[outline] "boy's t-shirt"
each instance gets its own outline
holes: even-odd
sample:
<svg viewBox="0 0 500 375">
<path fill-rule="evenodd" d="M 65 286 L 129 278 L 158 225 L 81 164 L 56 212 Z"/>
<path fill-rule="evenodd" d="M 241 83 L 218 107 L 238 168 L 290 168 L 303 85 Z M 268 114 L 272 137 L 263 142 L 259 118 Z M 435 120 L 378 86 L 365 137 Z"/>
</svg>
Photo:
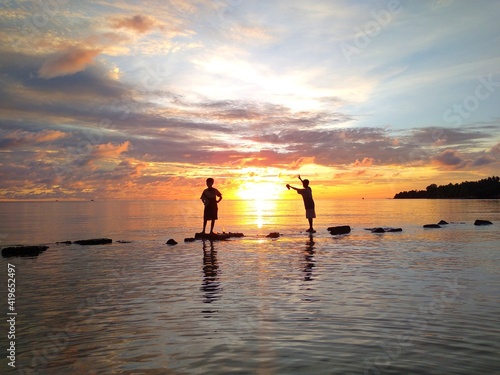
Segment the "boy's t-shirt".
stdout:
<svg viewBox="0 0 500 375">
<path fill-rule="evenodd" d="M 297 190 L 297 193 L 301 195 L 303 199 L 304 203 L 305 209 L 314 209 L 315 207 L 314 201 L 312 195 L 312 189 L 309 187 L 305 187 L 307 188 Z"/>
<path fill-rule="evenodd" d="M 203 199 L 204 198 L 210 201 L 209 203 L 216 203 L 216 197 L 221 197 L 221 193 L 215 188 L 211 187 L 206 189 L 205 189 L 200 197 L 200 199 Z"/>
</svg>

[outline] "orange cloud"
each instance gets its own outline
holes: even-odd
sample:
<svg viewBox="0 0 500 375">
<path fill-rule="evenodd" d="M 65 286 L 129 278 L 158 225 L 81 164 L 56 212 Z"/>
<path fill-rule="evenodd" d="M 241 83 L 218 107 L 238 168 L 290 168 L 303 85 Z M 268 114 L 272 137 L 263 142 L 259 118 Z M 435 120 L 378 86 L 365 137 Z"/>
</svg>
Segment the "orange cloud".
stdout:
<svg viewBox="0 0 500 375">
<path fill-rule="evenodd" d="M 374 158 L 372 158 L 364 157 L 362 161 L 356 160 L 353 166 L 356 167 L 368 167 L 372 165 L 374 161 Z"/>
<path fill-rule="evenodd" d="M 129 177 L 134 178 L 138 178 L 142 176 L 142 170 L 146 169 L 147 167 L 146 163 L 135 162 L 131 159 L 127 159 L 122 161 L 121 161 L 117 168 L 126 172 L 127 172 Z"/>
<path fill-rule="evenodd" d="M 58 131 L 48 130 L 44 130 L 40 132 L 33 135 L 34 142 L 37 143 L 52 142 L 56 140 L 64 138 L 68 136 L 68 134 L 64 132 Z"/>
<path fill-rule="evenodd" d="M 63 53 L 53 58 L 46 61 L 39 70 L 39 76 L 43 78 L 51 78 L 73 74 L 85 70 L 86 66 L 90 64 L 93 60 L 101 51 L 100 49 L 86 49 L 78 47 L 74 47 Z"/>
<path fill-rule="evenodd" d="M 315 157 L 302 157 L 292 162 L 288 167 L 288 169 L 295 170 L 293 169 L 298 169 L 304 165 L 313 164 L 315 163 Z"/>
<path fill-rule="evenodd" d="M 123 153 L 124 152 L 128 151 L 131 145 L 132 144 L 128 141 L 127 141 L 120 145 L 115 145 L 111 143 L 97 145 L 93 154 L 102 157 L 116 157 Z"/>
<path fill-rule="evenodd" d="M 66 133 L 61 131 L 49 130 L 44 130 L 37 132 L 31 132 L 19 130 L 15 130 L 3 136 L 4 140 L 3 145 L 5 147 L 9 147 L 27 144 L 35 144 L 51 142 L 67 137 L 69 135 Z"/>
</svg>

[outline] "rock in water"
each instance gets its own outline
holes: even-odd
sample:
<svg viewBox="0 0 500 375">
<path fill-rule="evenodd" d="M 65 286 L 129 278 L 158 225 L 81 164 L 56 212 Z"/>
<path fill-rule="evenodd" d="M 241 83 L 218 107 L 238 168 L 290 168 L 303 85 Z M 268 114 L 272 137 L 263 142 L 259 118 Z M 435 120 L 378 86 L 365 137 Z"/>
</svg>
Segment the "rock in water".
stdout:
<svg viewBox="0 0 500 375">
<path fill-rule="evenodd" d="M 331 227 L 327 228 L 331 235 L 336 235 L 347 234 L 351 232 L 351 227 L 347 225 L 343 226 L 339 226 Z"/>
<path fill-rule="evenodd" d="M 448 225 L 449 223 L 443 220 L 442 220 L 438 222 L 438 225 Z"/>
<path fill-rule="evenodd" d="M 169 245 L 175 245 L 179 243 L 173 239 L 170 239 L 165 243 Z"/>
<path fill-rule="evenodd" d="M 403 231 L 402 228 L 383 227 L 377 227 L 373 228 L 365 228 L 365 230 L 368 230 L 372 232 L 373 233 L 388 233 L 397 232 L 401 232 Z"/>
<path fill-rule="evenodd" d="M 276 238 L 280 237 L 280 234 L 277 232 L 274 232 L 270 233 L 265 237 L 270 238 Z"/>
<path fill-rule="evenodd" d="M 94 239 L 82 240 L 74 241 L 73 243 L 81 245 L 96 245 L 107 244 L 112 243 L 112 239 L 104 238 L 100 238 L 98 239 Z"/>
<path fill-rule="evenodd" d="M 233 232 L 225 233 L 226 232 L 220 233 L 201 233 L 201 232 L 195 234 L 195 239 L 199 239 L 218 240 L 226 240 L 230 238 L 237 237 L 244 237 L 244 233 L 231 233 Z"/>
<path fill-rule="evenodd" d="M 424 227 L 422 228 L 441 228 L 441 226 L 437 224 L 427 224 L 422 226 Z"/>
<path fill-rule="evenodd" d="M 37 256 L 41 253 L 48 249 L 48 246 L 15 246 L 11 247 L 7 247 L 2 249 L 2 257 L 26 257 Z"/>
<path fill-rule="evenodd" d="M 188 237 L 190 238 L 186 238 L 185 237 L 184 242 L 194 242 L 196 239 L 193 237 Z"/>
<path fill-rule="evenodd" d="M 479 220 L 479 219 L 474 222 L 474 225 L 479 226 L 488 225 L 492 225 L 493 223 L 491 221 L 487 220 Z"/>
</svg>

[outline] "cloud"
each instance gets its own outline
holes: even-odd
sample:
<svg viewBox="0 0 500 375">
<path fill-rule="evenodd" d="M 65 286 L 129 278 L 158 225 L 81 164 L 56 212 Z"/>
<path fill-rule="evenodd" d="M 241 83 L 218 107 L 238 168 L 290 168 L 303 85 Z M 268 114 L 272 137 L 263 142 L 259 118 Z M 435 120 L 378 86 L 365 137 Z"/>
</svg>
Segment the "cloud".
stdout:
<svg viewBox="0 0 500 375">
<path fill-rule="evenodd" d="M 375 159 L 366 157 L 361 160 L 363 161 L 359 161 L 357 158 L 353 166 L 356 167 L 368 167 L 372 165 Z"/>
<path fill-rule="evenodd" d="M 492 126 L 476 126 L 470 127 L 463 127 L 454 129 L 443 127 L 428 127 L 414 130 L 412 136 L 415 141 L 423 145 L 426 144 L 436 146 L 445 146 L 470 145 L 480 140 L 491 139 Z M 494 129 L 499 130 L 499 126 L 493 126 Z"/>
<path fill-rule="evenodd" d="M 475 160 L 472 165 L 475 166 L 480 167 L 491 164 L 497 162 L 497 160 L 500 160 L 500 143 L 498 143 L 489 150 L 483 155 L 482 155 Z"/>
<path fill-rule="evenodd" d="M 111 21 L 111 26 L 119 29 L 123 28 L 131 30 L 140 34 L 146 33 L 157 26 L 157 21 L 149 17 L 142 15 L 138 14 L 130 17 L 126 17 L 116 18 Z"/>
<path fill-rule="evenodd" d="M 496 155 L 500 156 L 500 143 L 497 143 L 496 145 L 491 148 L 489 152 L 494 155 Z"/>
<path fill-rule="evenodd" d="M 475 160 L 472 165 L 478 167 L 490 164 L 496 162 L 496 160 L 494 157 L 486 155 L 484 155 Z"/>
<path fill-rule="evenodd" d="M 61 131 L 51 130 L 44 130 L 36 132 L 27 131 L 21 130 L 16 130 L 12 131 L 6 131 L 0 132 L 0 148 L 10 148 L 23 145 L 31 145 L 52 142 L 68 137 L 67 133 Z"/>
<path fill-rule="evenodd" d="M 289 164 L 288 169 L 295 170 L 305 165 L 312 164 L 316 163 L 315 162 L 315 157 L 302 157 Z"/>
<path fill-rule="evenodd" d="M 142 171 L 146 169 L 147 168 L 147 164 L 138 162 L 136 164 L 132 159 L 128 159 L 120 162 L 120 164 L 116 167 L 115 171 L 130 177 L 133 178 L 138 178 L 142 176 Z"/>
<path fill-rule="evenodd" d="M 467 163 L 467 161 L 462 158 L 462 157 L 458 155 L 457 151 L 453 150 L 445 150 L 445 151 L 438 155 L 434 157 L 434 160 L 438 162 L 440 164 L 446 167 L 450 167 L 455 169 L 459 169 L 464 167 Z"/>
<path fill-rule="evenodd" d="M 39 70 L 39 76 L 48 79 L 56 77 L 70 75 L 85 70 L 85 69 L 101 51 L 100 49 L 89 49 L 77 47 L 74 47 L 62 53 L 47 60 Z"/>
<path fill-rule="evenodd" d="M 128 141 L 125 142 L 119 145 L 115 145 L 111 143 L 103 144 L 96 145 L 93 154 L 94 155 L 101 157 L 116 157 L 125 152 L 129 150 L 132 144 Z"/>
</svg>

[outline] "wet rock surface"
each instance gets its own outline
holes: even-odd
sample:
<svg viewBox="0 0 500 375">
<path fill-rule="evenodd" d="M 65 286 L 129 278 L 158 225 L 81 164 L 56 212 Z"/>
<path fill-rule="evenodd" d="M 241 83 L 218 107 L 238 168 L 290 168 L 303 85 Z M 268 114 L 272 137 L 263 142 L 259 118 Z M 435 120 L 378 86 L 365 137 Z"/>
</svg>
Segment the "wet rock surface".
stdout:
<svg viewBox="0 0 500 375">
<path fill-rule="evenodd" d="M 78 240 L 73 242 L 74 244 L 85 245 L 96 245 L 107 244 L 112 243 L 112 239 L 106 238 L 100 238 L 96 239 L 92 239 L 82 240 Z"/>
<path fill-rule="evenodd" d="M 231 233 L 233 232 L 225 233 L 226 232 L 220 233 L 203 233 L 199 232 L 201 233 L 196 233 L 194 238 L 197 239 L 219 240 L 226 240 L 230 238 L 235 238 L 244 237 L 244 233 Z"/>
<path fill-rule="evenodd" d="M 475 220 L 474 225 L 479 226 L 488 225 L 492 225 L 493 223 L 491 221 L 487 220 L 483 220 L 477 219 L 479 220 Z"/>
<path fill-rule="evenodd" d="M 437 228 L 441 228 L 441 226 L 437 224 L 427 224 L 423 225 L 423 228 L 430 229 Z"/>
<path fill-rule="evenodd" d="M 48 246 L 37 245 L 33 246 L 17 246 L 7 247 L 2 249 L 2 257 L 30 257 L 37 256 L 48 249 Z"/>
<path fill-rule="evenodd" d="M 327 229 L 330 233 L 332 235 L 336 235 L 347 234 L 351 232 L 351 227 L 347 225 L 342 225 L 344 226 L 340 226 L 328 227 Z"/>
</svg>

